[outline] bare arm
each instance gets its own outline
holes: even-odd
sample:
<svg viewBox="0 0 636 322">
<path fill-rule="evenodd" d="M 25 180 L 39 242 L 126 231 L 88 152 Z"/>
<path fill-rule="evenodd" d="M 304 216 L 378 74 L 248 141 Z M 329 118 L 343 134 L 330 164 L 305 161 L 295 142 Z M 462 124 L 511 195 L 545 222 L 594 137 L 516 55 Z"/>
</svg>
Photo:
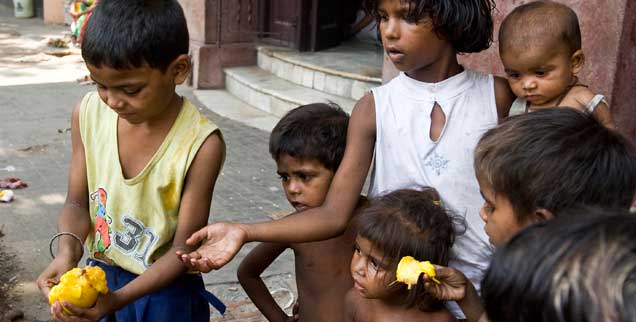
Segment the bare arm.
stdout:
<svg viewBox="0 0 636 322">
<path fill-rule="evenodd" d="M 498 114 L 500 122 L 509 115 L 510 108 L 515 98 L 515 96 L 510 87 L 507 80 L 501 77 L 496 76 L 494 77 L 495 85 L 494 83 L 495 91 L 495 96 Z"/>
<path fill-rule="evenodd" d="M 58 220 L 58 232 L 71 232 L 84 241 L 89 232 L 91 223 L 88 208 L 88 187 L 86 173 L 85 155 L 79 127 L 80 111 L 80 103 L 78 103 L 72 112 L 71 123 L 72 154 L 69 174 L 68 193 Z M 74 237 L 64 235 L 58 238 L 58 250 L 55 258 L 37 279 L 37 284 L 44 296 L 48 297 L 49 289 L 55 284 L 59 283 L 60 276 L 67 271 L 76 266 L 82 255 L 83 247 Z"/>
<path fill-rule="evenodd" d="M 238 268 L 237 275 L 239 282 L 258 309 L 269 321 L 277 321 L 284 322 L 290 318 L 280 307 L 274 299 L 260 276 L 271 264 L 289 245 L 273 243 L 262 243 L 252 250 L 243 260 Z"/>
<path fill-rule="evenodd" d="M 204 242 L 196 251 L 188 254 L 181 252 L 177 253 L 185 263 L 204 272 L 219 268 L 231 260 L 245 242 L 256 241 L 279 242 L 288 243 L 305 242 L 329 239 L 342 233 L 345 229 L 352 215 L 372 161 L 375 138 L 375 108 L 372 94 L 367 94 L 356 104 L 349 124 L 346 148 L 342 162 L 335 175 L 325 201 L 322 206 L 304 211 L 293 216 L 289 216 L 282 219 L 264 223 L 250 224 L 240 224 L 220 223 L 209 226 L 197 232 L 187 241 L 190 246 Z"/>
<path fill-rule="evenodd" d="M 172 253 L 178 249 L 193 249 L 185 245 L 185 240 L 194 232 L 207 224 L 213 189 L 225 155 L 225 145 L 218 133 L 214 133 L 207 138 L 197 153 L 186 175 L 178 217 L 177 228 L 173 240 L 172 247 L 147 270 L 122 288 L 105 296 L 101 296 L 93 308 L 84 310 L 72 307 L 71 310 L 75 315 L 87 318 L 94 321 L 131 303 L 141 297 L 164 288 L 185 272 L 186 268 Z M 63 321 L 68 320 L 60 308 L 55 316 L 58 320 Z"/>
</svg>

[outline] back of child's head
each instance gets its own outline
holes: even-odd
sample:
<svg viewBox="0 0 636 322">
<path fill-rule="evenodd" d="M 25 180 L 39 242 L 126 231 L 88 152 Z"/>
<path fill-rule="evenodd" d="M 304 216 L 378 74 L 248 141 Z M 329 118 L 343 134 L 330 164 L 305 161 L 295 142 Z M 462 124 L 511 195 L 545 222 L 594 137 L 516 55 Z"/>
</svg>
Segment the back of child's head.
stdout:
<svg viewBox="0 0 636 322">
<path fill-rule="evenodd" d="M 482 295 L 488 317 L 493 322 L 636 322 L 636 216 L 622 212 L 613 212 L 600 209 L 580 208 L 568 210 L 556 219 L 531 226 L 514 237 L 504 246 L 497 250 L 482 283 Z"/>
<path fill-rule="evenodd" d="M 420 191 L 407 189 L 395 191 L 373 199 L 360 215 L 355 218 L 353 223 L 358 235 L 370 241 L 375 249 L 381 251 L 384 255 L 383 261 L 392 272 L 396 270 L 399 262 L 403 256 L 411 256 L 420 261 L 427 260 L 434 264 L 447 266 L 455 236 L 453 220 L 442 206 L 438 193 L 432 188 L 425 188 Z M 417 307 L 424 311 L 432 311 L 441 309 L 442 303 L 428 294 L 423 286 L 423 279 L 408 291 L 405 284 L 393 283 L 390 292 L 391 297 L 407 294 L 404 302 L 407 307 Z"/>
<path fill-rule="evenodd" d="M 577 204 L 610 208 L 628 209 L 636 192 L 636 161 L 634 151 L 628 141 L 618 133 L 605 127 L 591 115 L 580 112 L 571 108 L 552 108 L 508 118 L 498 126 L 486 132 L 480 140 L 475 151 L 474 165 L 476 174 L 481 186 L 485 185 L 498 195 L 504 196 L 510 201 L 515 215 L 519 222 L 523 222 L 538 209 L 545 209 L 556 215 L 563 210 Z"/>
<path fill-rule="evenodd" d="M 499 42 L 500 54 L 506 50 L 525 51 L 531 48 L 553 48 L 563 44 L 567 45 L 570 55 L 581 49 L 581 35 L 578 18 L 575 12 L 570 8 L 563 4 L 551 1 L 534 1 L 517 7 L 504 19 L 499 31 Z"/>
<path fill-rule="evenodd" d="M 86 34 L 82 44 L 82 55 L 86 63 L 98 67 L 105 66 L 115 69 L 127 69 L 138 68 L 146 64 L 152 68 L 165 72 L 170 64 L 180 55 L 188 54 L 189 46 L 189 36 L 185 17 L 182 8 L 176 0 L 104 0 L 99 2 L 87 24 Z"/>
<path fill-rule="evenodd" d="M 307 160 L 311 159 L 319 161 L 326 168 L 335 172 L 339 166 L 344 154 L 349 118 L 348 114 L 335 104 L 316 103 L 300 106 L 288 112 L 277 124 L 271 132 L 269 143 L 269 150 L 272 157 L 277 161 L 281 155 L 287 154 L 292 157 Z"/>
<path fill-rule="evenodd" d="M 414 22 L 423 17 L 431 17 L 433 30 L 442 38 L 453 44 L 454 49 L 459 53 L 474 53 L 489 48 L 492 42 L 493 26 L 492 12 L 495 7 L 494 0 L 399 0 L 409 5 L 408 15 Z M 366 11 L 376 17 L 376 21 L 380 21 L 378 10 L 382 1 L 389 0 L 364 0 L 363 4 Z"/>
</svg>

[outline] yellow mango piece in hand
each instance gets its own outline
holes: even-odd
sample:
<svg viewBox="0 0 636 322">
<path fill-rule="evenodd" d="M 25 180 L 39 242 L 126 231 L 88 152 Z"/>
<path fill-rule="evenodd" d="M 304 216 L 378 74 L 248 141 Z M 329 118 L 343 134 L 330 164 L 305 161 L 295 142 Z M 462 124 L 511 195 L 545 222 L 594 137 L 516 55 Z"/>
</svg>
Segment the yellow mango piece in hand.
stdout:
<svg viewBox="0 0 636 322">
<path fill-rule="evenodd" d="M 428 261 L 421 262 L 417 260 L 410 256 L 404 256 L 400 261 L 398 265 L 396 273 L 396 277 L 397 281 L 402 283 L 407 284 L 409 291 L 413 285 L 417 284 L 420 274 L 424 273 L 435 282 L 439 284 L 440 283 L 435 277 L 435 270 L 433 265 Z"/>
<path fill-rule="evenodd" d="M 92 307 L 95 303 L 99 294 L 108 294 L 108 290 L 105 273 L 100 267 L 94 266 L 89 266 L 83 269 L 79 268 L 74 268 L 62 275 L 60 283 L 51 288 L 49 295 L 49 302 L 52 306 L 56 301 L 63 301 L 79 307 L 86 308 Z M 68 310 L 64 309 L 65 313 L 70 314 Z"/>
</svg>

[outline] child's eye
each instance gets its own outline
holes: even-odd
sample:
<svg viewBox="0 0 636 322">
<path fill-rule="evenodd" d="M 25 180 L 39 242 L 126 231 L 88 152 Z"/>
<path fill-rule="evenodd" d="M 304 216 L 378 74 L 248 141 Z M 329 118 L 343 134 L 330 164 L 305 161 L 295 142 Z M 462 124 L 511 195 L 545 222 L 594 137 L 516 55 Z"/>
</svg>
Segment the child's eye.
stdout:
<svg viewBox="0 0 636 322">
<path fill-rule="evenodd" d="M 509 73 L 511 72 L 507 73 L 508 78 L 511 79 L 515 80 L 519 79 L 520 75 L 517 73 Z"/>
<path fill-rule="evenodd" d="M 141 88 L 136 88 L 138 89 L 125 89 L 123 90 L 125 94 L 131 96 L 136 94 L 140 92 L 141 90 Z"/>
<path fill-rule="evenodd" d="M 283 182 L 287 182 L 289 179 L 290 178 L 286 175 L 279 175 L 279 179 Z"/>
<path fill-rule="evenodd" d="M 546 75 L 548 73 L 544 71 L 536 71 L 535 73 L 538 77 L 542 77 Z"/>
<path fill-rule="evenodd" d="M 384 13 L 382 13 L 378 12 L 377 14 L 376 12 L 376 18 L 381 21 L 385 21 L 388 20 L 388 16 Z"/>
<path fill-rule="evenodd" d="M 493 212 L 496 209 L 493 206 L 487 203 L 486 202 L 483 206 L 484 211 L 489 214 Z"/>
<path fill-rule="evenodd" d="M 380 267 L 380 265 L 375 259 L 371 258 L 370 263 L 373 269 L 377 271 Z"/>
</svg>

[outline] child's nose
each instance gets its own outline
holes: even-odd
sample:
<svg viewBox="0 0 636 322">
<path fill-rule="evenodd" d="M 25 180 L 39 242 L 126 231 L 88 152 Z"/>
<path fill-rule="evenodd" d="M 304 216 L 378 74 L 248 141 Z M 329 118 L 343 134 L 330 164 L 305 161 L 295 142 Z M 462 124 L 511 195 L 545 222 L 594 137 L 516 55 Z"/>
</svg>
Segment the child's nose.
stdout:
<svg viewBox="0 0 636 322">
<path fill-rule="evenodd" d="M 122 99 L 116 94 L 112 91 L 108 91 L 106 96 L 106 100 L 105 103 L 109 106 L 114 109 L 120 109 L 124 107 L 124 100 Z"/>
<path fill-rule="evenodd" d="M 527 90 L 536 88 L 536 82 L 534 78 L 530 77 L 527 77 L 523 79 L 523 88 Z"/>
<path fill-rule="evenodd" d="M 399 22 L 398 22 L 394 19 L 390 19 L 386 22 L 386 26 L 384 29 L 384 37 L 387 39 L 395 39 L 399 38 Z"/>
<path fill-rule="evenodd" d="M 301 193 L 302 189 L 300 182 L 298 182 L 298 180 L 291 179 L 288 186 L 288 190 L 290 194 L 297 195 Z"/>
<path fill-rule="evenodd" d="M 487 217 L 486 210 L 485 212 L 483 205 L 479 212 L 479 214 L 481 218 L 484 222 L 487 222 Z"/>
</svg>

